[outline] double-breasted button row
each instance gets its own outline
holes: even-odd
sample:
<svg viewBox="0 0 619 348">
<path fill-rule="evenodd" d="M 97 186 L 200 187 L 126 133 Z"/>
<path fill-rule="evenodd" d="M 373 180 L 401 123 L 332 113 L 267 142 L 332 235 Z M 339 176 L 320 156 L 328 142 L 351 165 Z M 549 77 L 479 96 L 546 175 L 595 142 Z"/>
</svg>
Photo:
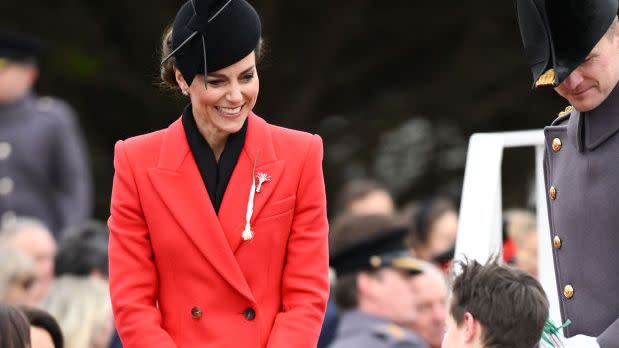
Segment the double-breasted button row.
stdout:
<svg viewBox="0 0 619 348">
<path fill-rule="evenodd" d="M 0 142 L 0 160 L 6 160 L 10 155 L 12 151 L 12 148 L 10 143 L 6 142 Z"/>
<path fill-rule="evenodd" d="M 242 312 L 241 313 L 244 317 L 246 320 L 251 321 L 255 319 L 256 315 L 256 313 L 254 309 L 250 307 L 248 307 Z M 194 306 L 190 311 L 192 318 L 197 320 L 201 318 L 203 314 L 203 312 L 201 308 L 197 306 Z"/>
</svg>

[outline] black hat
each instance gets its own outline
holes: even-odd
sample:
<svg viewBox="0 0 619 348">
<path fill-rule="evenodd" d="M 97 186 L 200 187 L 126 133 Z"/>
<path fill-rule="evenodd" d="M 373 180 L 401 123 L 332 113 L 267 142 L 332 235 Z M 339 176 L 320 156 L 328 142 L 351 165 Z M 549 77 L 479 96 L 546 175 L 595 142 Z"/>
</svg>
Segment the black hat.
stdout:
<svg viewBox="0 0 619 348">
<path fill-rule="evenodd" d="M 404 239 L 409 231 L 404 227 L 394 227 L 376 232 L 369 237 L 359 241 L 351 245 L 336 253 L 331 260 L 331 266 L 335 269 L 337 276 L 363 271 L 376 270 L 386 267 L 407 271 L 413 274 L 421 273 L 423 270 L 423 263 L 411 257 L 409 252 L 404 245 Z"/>
<path fill-rule="evenodd" d="M 5 32 L 0 32 L 0 61 L 15 61 L 19 62 L 36 60 L 44 48 L 44 44 L 40 41 L 31 37 L 21 34 Z"/>
<path fill-rule="evenodd" d="M 547 86 L 557 86 L 574 70 L 579 66 L 604 35 L 617 15 L 619 4 L 618 0 L 515 0 L 517 14 L 523 43 L 529 64 L 532 70 L 534 87 Z"/>
<path fill-rule="evenodd" d="M 205 74 L 209 71 L 215 71 L 231 65 L 239 61 L 251 53 L 258 45 L 261 35 L 261 24 L 260 19 L 254 8 L 246 0 L 189 0 L 181 7 L 174 20 L 172 32 L 172 53 L 162 61 L 164 62 L 173 55 L 176 59 L 176 64 L 186 82 L 190 85 L 196 74 Z"/>
</svg>

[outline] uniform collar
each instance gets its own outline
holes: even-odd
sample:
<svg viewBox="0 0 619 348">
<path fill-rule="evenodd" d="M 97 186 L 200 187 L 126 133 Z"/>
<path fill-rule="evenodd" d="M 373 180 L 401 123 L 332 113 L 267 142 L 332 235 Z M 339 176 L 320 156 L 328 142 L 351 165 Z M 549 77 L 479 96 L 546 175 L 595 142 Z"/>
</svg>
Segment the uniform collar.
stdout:
<svg viewBox="0 0 619 348">
<path fill-rule="evenodd" d="M 572 113 L 568 127 L 568 134 L 577 146 L 579 152 L 588 151 L 593 151 L 609 139 L 610 137 L 619 132 L 619 83 L 604 101 L 596 108 L 590 111 L 581 113 L 575 110 Z"/>
<path fill-rule="evenodd" d="M 12 115 L 19 111 L 23 110 L 34 103 L 36 99 L 33 94 L 27 92 L 27 94 L 15 100 L 5 104 L 0 103 L 0 114 L 3 117 Z"/>
</svg>

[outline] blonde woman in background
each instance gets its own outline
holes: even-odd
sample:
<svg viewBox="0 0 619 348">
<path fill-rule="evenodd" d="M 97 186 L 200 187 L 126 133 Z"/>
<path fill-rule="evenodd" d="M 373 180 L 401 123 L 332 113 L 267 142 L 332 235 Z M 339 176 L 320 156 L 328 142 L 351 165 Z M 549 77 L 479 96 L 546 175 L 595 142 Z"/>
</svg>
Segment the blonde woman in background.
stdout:
<svg viewBox="0 0 619 348">
<path fill-rule="evenodd" d="M 60 325 L 64 336 L 65 348 L 103 348 L 108 346 L 113 330 L 112 310 L 107 283 L 101 280 L 87 277 L 62 276 L 53 283 L 47 296 L 42 303 L 43 308 L 55 317 Z"/>
<path fill-rule="evenodd" d="M 35 268 L 33 260 L 27 255 L 17 250 L 6 248 L 0 248 L 0 303 L 15 305 L 19 304 L 32 305 L 35 303 L 34 296 L 34 291 L 36 280 Z"/>
</svg>

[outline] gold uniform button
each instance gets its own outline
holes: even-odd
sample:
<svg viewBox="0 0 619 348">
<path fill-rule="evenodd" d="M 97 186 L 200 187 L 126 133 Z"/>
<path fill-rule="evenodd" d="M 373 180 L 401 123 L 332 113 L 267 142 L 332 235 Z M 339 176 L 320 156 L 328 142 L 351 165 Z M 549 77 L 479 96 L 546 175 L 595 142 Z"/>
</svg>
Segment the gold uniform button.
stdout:
<svg viewBox="0 0 619 348">
<path fill-rule="evenodd" d="M 562 143 L 560 139 L 558 138 L 554 138 L 552 142 L 552 148 L 554 152 L 558 152 L 560 151 L 562 147 Z"/>
<path fill-rule="evenodd" d="M 570 285 L 569 284 L 564 287 L 563 293 L 566 299 L 570 299 L 573 298 L 574 294 L 574 288 Z"/>
<path fill-rule="evenodd" d="M 559 236 L 555 236 L 553 239 L 553 247 L 556 249 L 560 249 L 562 245 L 562 241 L 560 237 Z"/>
<path fill-rule="evenodd" d="M 551 186 L 549 190 L 549 197 L 553 200 L 555 200 L 557 195 L 557 191 L 555 187 L 553 186 Z"/>
<path fill-rule="evenodd" d="M 202 315 L 202 311 L 201 308 L 196 306 L 191 309 L 191 314 L 193 319 L 200 319 Z"/>
<path fill-rule="evenodd" d="M 6 160 L 10 155 L 12 151 L 12 148 L 10 143 L 6 142 L 0 142 L 0 160 Z"/>
</svg>

